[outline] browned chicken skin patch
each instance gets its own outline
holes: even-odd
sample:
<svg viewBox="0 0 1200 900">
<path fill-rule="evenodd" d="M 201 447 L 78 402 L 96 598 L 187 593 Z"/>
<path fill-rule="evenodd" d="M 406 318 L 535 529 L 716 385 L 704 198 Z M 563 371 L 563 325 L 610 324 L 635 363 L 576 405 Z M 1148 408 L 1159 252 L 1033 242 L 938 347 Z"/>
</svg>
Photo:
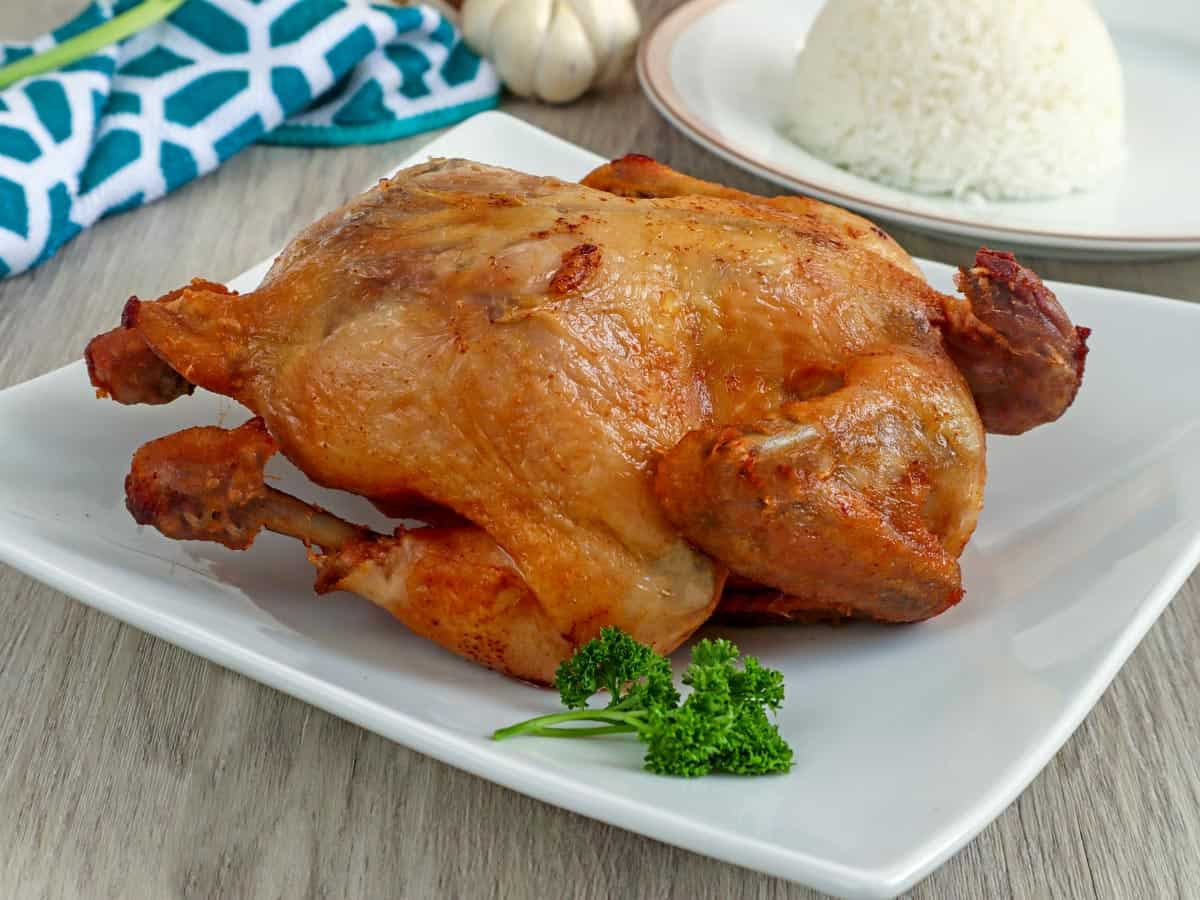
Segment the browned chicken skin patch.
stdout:
<svg viewBox="0 0 1200 900">
<path fill-rule="evenodd" d="M 1055 419 L 1070 404 L 1082 374 L 1083 342 L 1050 292 L 1009 256 L 984 251 L 961 278 L 967 300 L 934 292 L 899 245 L 865 219 L 805 198 L 761 198 L 691 179 L 643 157 L 606 165 L 581 186 L 461 161 L 435 161 L 400 173 L 307 229 L 285 250 L 259 289 L 241 298 L 202 282 L 151 303 L 131 302 L 121 335 L 99 337 L 88 350 L 95 384 L 121 402 L 156 402 L 177 388 L 155 388 L 150 354 L 181 381 L 234 397 L 262 419 L 234 432 L 183 433 L 135 460 L 129 495 L 134 514 L 175 537 L 221 540 L 232 533 L 194 516 L 197 503 L 236 521 L 226 484 L 262 482 L 256 442 L 269 441 L 319 484 L 363 495 L 394 514 L 410 504 L 444 510 L 447 527 L 375 536 L 263 487 L 232 547 L 260 524 L 318 545 L 319 588 L 361 592 L 446 648 L 518 677 L 547 682 L 557 662 L 608 623 L 669 652 L 712 614 L 730 571 L 736 578 L 723 612 L 753 618 L 865 617 L 908 622 L 938 614 L 963 596 L 957 558 L 975 526 L 984 495 L 984 425 L 1009 432 Z M 332 528 L 326 546 L 312 528 Z M 222 441 L 234 467 L 222 470 Z M 212 488 L 186 481 L 201 472 Z"/>
</svg>

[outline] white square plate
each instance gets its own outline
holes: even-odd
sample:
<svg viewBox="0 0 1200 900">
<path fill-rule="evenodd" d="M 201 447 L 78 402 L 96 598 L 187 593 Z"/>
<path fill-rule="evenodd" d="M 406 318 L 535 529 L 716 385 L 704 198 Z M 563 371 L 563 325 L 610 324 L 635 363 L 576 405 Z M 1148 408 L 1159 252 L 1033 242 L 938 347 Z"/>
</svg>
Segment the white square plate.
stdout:
<svg viewBox="0 0 1200 900">
<path fill-rule="evenodd" d="M 847 896 L 887 898 L 909 887 L 961 847 L 1017 796 L 1073 731 L 1200 558 L 1200 413 L 1196 401 L 1200 307 L 1087 287 L 1055 285 L 1073 318 L 1096 329 L 1086 382 L 1077 403 L 1061 422 L 1017 439 L 991 439 L 986 510 L 963 561 L 968 595 L 960 606 L 923 626 L 723 630 L 744 648 L 786 673 L 788 697 L 780 728 L 798 751 L 793 773 L 779 778 L 677 780 L 643 773 L 638 745 L 624 740 L 489 742 L 489 730 L 558 707 L 554 694 L 506 680 L 421 641 L 367 602 L 345 594 L 317 600 L 301 546 L 270 535 L 241 555 L 214 545 L 174 543 L 135 525 L 123 508 L 122 483 L 132 452 L 141 442 L 193 424 L 244 421 L 245 412 L 206 393 L 163 407 L 123 407 L 95 400 L 80 363 L 0 393 L 0 558 L 97 609 L 438 759 L 548 802 L 690 849 Z M 418 156 L 463 156 L 543 174 L 578 179 L 599 158 L 502 115 L 486 113 L 443 136 Z M 316 489 L 280 465 L 286 488 L 358 520 L 375 521 L 362 500 Z M 950 268 L 932 263 L 924 267 L 935 286 L 951 291 Z M 265 269 L 260 266 L 232 283 L 251 290 Z"/>
</svg>

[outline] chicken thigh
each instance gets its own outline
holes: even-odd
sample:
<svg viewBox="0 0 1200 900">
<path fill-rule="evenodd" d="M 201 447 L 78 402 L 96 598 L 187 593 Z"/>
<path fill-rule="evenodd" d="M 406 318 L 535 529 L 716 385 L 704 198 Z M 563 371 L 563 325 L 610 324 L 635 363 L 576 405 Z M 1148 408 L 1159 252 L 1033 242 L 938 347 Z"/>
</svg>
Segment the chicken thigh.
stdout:
<svg viewBox="0 0 1200 900">
<path fill-rule="evenodd" d="M 201 281 L 154 302 L 129 301 L 120 328 L 94 339 L 86 354 L 95 386 L 121 402 L 163 402 L 198 387 L 232 396 L 257 417 L 239 430 L 193 429 L 143 447 L 126 484 L 131 512 L 170 536 L 246 546 L 263 526 L 308 542 L 320 589 L 345 588 L 362 593 L 446 648 L 517 677 L 547 684 L 560 660 L 610 624 L 666 653 L 712 615 L 729 577 L 725 614 L 757 618 L 852 616 L 911 622 L 938 614 L 963 596 L 957 560 L 979 517 L 985 476 L 984 426 L 1011 434 L 1058 417 L 1070 403 L 1081 379 L 1085 343 L 1044 285 L 1007 255 L 983 251 L 960 278 L 965 299 L 934 292 L 899 246 L 867 221 L 811 200 L 757 198 L 689 179 L 642 157 L 601 169 L 583 186 L 463 161 L 436 160 L 401 172 L 310 227 L 286 248 L 259 289 L 242 297 Z M 394 516 L 415 516 L 440 527 L 374 535 L 264 486 L 261 465 L 277 448 L 318 484 L 363 495 Z"/>
</svg>

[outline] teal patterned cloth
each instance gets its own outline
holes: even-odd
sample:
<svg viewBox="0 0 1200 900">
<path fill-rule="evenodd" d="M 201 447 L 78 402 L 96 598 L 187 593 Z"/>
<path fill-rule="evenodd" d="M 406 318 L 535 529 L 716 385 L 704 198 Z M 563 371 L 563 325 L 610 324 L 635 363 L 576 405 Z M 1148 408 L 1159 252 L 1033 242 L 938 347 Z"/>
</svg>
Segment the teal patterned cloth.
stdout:
<svg viewBox="0 0 1200 900">
<path fill-rule="evenodd" d="M 451 124 L 497 104 L 500 87 L 493 68 L 467 48 L 453 25 L 432 7 L 371 5 L 351 0 L 189 0 L 169 18 L 124 42 L 53 73 L 26 79 L 0 92 L 0 278 L 38 266 L 82 230 L 104 217 L 149 203 L 210 171 L 253 142 L 323 145 L 384 141 Z M 96 0 L 79 18 L 28 45 L 0 44 L 0 57 L 6 63 L 45 49 L 91 28 L 136 5 L 137 0 Z"/>
</svg>

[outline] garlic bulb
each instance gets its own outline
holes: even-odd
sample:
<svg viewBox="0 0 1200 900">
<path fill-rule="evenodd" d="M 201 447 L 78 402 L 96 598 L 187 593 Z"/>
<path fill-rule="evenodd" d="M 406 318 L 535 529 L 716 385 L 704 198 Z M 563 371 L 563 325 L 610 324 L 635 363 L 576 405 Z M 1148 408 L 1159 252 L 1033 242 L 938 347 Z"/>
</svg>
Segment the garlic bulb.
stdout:
<svg viewBox="0 0 1200 900">
<path fill-rule="evenodd" d="M 502 80 L 514 94 L 556 103 L 573 101 L 593 86 L 605 84 L 618 76 L 632 55 L 640 32 L 640 21 L 632 0 L 466 0 L 462 9 L 462 27 L 467 44 L 494 63 Z"/>
</svg>

